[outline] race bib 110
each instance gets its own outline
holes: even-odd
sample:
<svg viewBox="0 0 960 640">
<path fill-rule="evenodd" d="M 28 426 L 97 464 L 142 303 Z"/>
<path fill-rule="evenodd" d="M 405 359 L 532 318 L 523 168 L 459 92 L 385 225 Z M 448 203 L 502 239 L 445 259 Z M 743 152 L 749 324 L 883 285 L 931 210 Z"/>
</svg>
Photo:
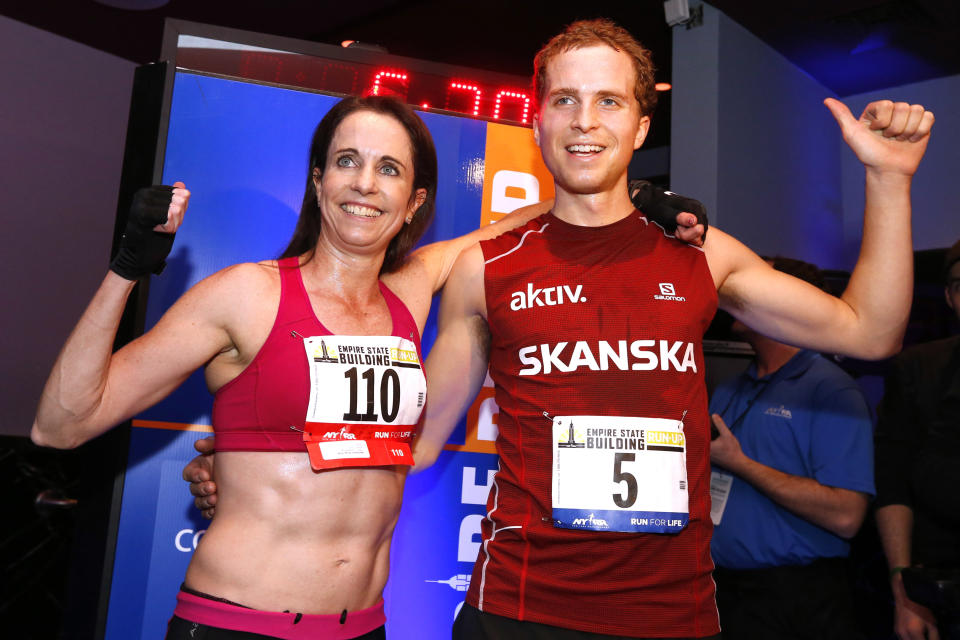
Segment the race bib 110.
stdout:
<svg viewBox="0 0 960 640">
<path fill-rule="evenodd" d="M 329 335 L 306 338 L 304 342 L 310 373 L 310 397 L 303 435 L 312 465 L 316 470 L 350 466 L 413 465 L 410 442 L 426 400 L 426 383 L 416 346 L 412 341 L 394 336 L 352 336 Z"/>
</svg>

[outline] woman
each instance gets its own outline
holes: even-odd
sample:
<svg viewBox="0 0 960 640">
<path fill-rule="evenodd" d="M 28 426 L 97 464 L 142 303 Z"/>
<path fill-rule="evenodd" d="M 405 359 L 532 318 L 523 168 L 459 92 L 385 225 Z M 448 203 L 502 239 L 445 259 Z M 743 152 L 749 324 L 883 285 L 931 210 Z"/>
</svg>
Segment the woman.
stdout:
<svg viewBox="0 0 960 640">
<path fill-rule="evenodd" d="M 458 239 L 429 245 L 405 257 L 432 219 L 436 186 L 436 157 L 428 129 L 405 105 L 388 98 L 345 98 L 325 116 L 314 132 L 304 202 L 292 241 L 280 260 L 235 265 L 214 274 L 187 291 L 148 333 L 111 355 L 111 347 L 125 301 L 137 277 L 153 270 L 164 257 L 145 259 L 136 244 L 156 245 L 158 236 L 142 225 L 130 233 L 122 258 L 116 261 L 59 356 L 43 394 L 32 431 L 35 443 L 70 448 L 90 439 L 161 400 L 202 365 L 214 399 L 213 422 L 217 437 L 218 516 L 191 560 L 167 638 L 193 638 L 200 627 L 207 627 L 207 637 L 384 638 L 382 590 L 388 576 L 389 548 L 410 456 L 409 440 L 425 400 L 419 340 L 432 300 L 461 249 L 513 226 L 546 209 L 539 207 Z M 173 234 L 182 221 L 189 194 L 178 182 L 155 231 Z"/>
</svg>

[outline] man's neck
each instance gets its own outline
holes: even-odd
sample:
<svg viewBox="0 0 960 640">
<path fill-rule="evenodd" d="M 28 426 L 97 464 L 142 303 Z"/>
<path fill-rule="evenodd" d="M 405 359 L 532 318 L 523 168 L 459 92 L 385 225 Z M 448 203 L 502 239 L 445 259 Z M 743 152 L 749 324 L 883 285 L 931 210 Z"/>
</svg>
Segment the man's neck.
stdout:
<svg viewBox="0 0 960 640">
<path fill-rule="evenodd" d="M 624 177 L 623 184 L 618 184 L 616 188 L 598 193 L 585 194 L 568 192 L 557 186 L 554 206 L 552 211 L 554 216 L 572 225 L 597 227 L 614 223 L 628 216 L 634 209 L 626 188 L 626 178 Z"/>
<path fill-rule="evenodd" d="M 759 335 L 750 340 L 756 354 L 755 362 L 757 379 L 773 374 L 783 366 L 795 355 L 802 350 Z"/>
</svg>

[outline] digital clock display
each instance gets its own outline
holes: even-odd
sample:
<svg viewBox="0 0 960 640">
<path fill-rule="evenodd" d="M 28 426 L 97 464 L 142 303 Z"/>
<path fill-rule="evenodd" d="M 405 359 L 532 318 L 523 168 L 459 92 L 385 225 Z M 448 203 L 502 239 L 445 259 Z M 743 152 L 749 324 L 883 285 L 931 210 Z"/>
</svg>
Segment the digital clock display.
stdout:
<svg viewBox="0 0 960 640">
<path fill-rule="evenodd" d="M 235 33 L 230 40 L 179 33 L 174 60 L 178 68 L 342 95 L 388 95 L 397 97 L 416 108 L 429 111 L 450 112 L 475 118 L 529 126 L 533 113 L 533 96 L 526 78 L 475 70 L 389 55 L 381 52 L 272 38 L 265 46 L 249 43 Z M 248 33 L 261 41 L 271 37 Z M 303 48 L 311 51 L 298 51 L 293 48 Z"/>
</svg>

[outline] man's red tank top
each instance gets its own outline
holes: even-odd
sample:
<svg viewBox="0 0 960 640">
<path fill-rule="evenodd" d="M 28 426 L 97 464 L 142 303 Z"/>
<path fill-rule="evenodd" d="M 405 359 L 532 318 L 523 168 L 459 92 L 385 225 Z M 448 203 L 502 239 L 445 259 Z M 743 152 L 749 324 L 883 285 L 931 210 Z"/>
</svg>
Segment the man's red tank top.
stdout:
<svg viewBox="0 0 960 640">
<path fill-rule="evenodd" d="M 702 338 L 716 310 L 718 297 L 702 250 L 672 238 L 636 211 L 616 223 L 598 228 L 571 226 L 548 213 L 481 245 L 485 263 L 485 293 L 491 337 L 490 374 L 496 386 L 499 435 L 496 444 L 500 459 L 482 527 L 482 543 L 466 602 L 492 614 L 591 632 L 642 637 L 699 637 L 719 633 L 710 555 L 709 430 Z M 680 420 L 685 411 L 689 523 L 677 534 L 603 532 L 555 528 L 552 523 L 552 422 L 544 416 L 627 416 Z M 618 350 L 621 357 L 606 357 Z"/>
<path fill-rule="evenodd" d="M 303 338 L 332 335 L 320 322 L 314 313 L 303 282 L 297 257 L 280 259 L 281 296 L 276 320 L 264 344 L 251 362 L 240 374 L 216 392 L 212 412 L 217 451 L 307 451 L 302 435 L 310 396 L 310 376 Z M 387 286 L 380 282 L 380 288 L 389 309 L 393 323 L 392 335 L 414 341 L 422 363 L 420 335 L 414 319 L 404 304 Z"/>
</svg>

